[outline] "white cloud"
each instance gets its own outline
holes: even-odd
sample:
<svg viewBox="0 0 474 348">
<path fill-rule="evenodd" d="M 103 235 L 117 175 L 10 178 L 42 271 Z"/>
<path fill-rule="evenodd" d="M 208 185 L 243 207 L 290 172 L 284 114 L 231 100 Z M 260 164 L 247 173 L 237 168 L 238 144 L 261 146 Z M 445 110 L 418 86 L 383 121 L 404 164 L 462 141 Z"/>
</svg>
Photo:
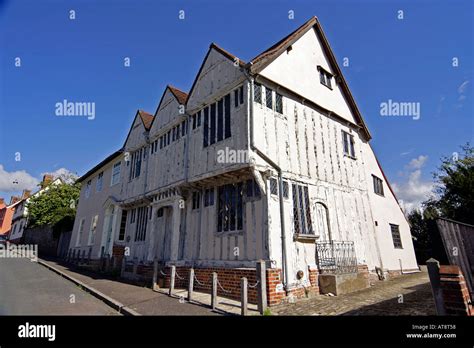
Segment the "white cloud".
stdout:
<svg viewBox="0 0 474 348">
<path fill-rule="evenodd" d="M 400 156 L 405 156 L 413 152 L 413 149 L 411 149 L 405 152 L 400 153 Z"/>
<path fill-rule="evenodd" d="M 18 171 L 7 172 L 4 168 L 0 163 L 0 191 L 5 192 L 19 192 L 23 190 L 32 190 L 33 192 L 39 189 L 38 184 L 42 181 L 43 175 L 48 173 L 42 173 L 41 178 L 36 178 L 24 170 Z M 64 179 L 77 178 L 77 175 L 65 168 L 61 168 L 47 174 L 52 174 L 55 178 L 60 177 Z"/>
<path fill-rule="evenodd" d="M 421 155 L 417 158 L 413 158 L 409 163 L 407 167 L 410 169 L 421 169 L 424 165 L 426 162 L 428 158 L 428 156 L 425 156 Z"/>
<path fill-rule="evenodd" d="M 457 100 L 458 102 L 456 105 L 457 108 L 461 108 L 463 107 L 463 103 L 466 98 L 466 97 L 465 93 L 468 85 L 469 85 L 470 81 L 469 80 L 465 80 L 458 88 L 458 90 L 457 90 L 459 95 Z"/>
<path fill-rule="evenodd" d="M 20 191 L 25 189 L 32 190 L 36 189 L 39 182 L 39 180 L 28 173 L 24 170 L 20 171 L 7 172 L 1 164 L 0 167 L 0 191 L 9 192 L 13 192 Z"/>
<path fill-rule="evenodd" d="M 406 167 L 407 169 L 402 175 L 406 181 L 393 183 L 392 187 L 398 199 L 400 204 L 404 210 L 407 213 L 415 209 L 420 209 L 422 201 L 425 201 L 431 197 L 434 186 L 433 181 L 422 180 L 422 168 L 425 164 L 428 158 L 428 156 L 421 155 L 417 158 L 412 159 Z"/>
<path fill-rule="evenodd" d="M 70 179 L 74 179 L 78 178 L 77 174 L 74 173 L 67 169 L 63 167 L 62 167 L 53 172 L 43 173 L 42 172 L 42 176 L 46 174 L 51 174 L 53 175 L 55 179 L 59 177 L 66 180 L 66 181 L 70 181 Z"/>
<path fill-rule="evenodd" d="M 464 94 L 465 91 L 469 83 L 469 80 L 467 80 L 463 82 L 458 88 L 458 93 L 460 94 Z"/>
</svg>

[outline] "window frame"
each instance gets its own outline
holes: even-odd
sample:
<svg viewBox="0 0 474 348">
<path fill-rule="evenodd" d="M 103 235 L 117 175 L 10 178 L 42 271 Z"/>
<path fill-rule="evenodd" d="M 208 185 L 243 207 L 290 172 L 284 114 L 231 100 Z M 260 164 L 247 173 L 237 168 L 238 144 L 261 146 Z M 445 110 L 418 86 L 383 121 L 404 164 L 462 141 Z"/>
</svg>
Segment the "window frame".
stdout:
<svg viewBox="0 0 474 348">
<path fill-rule="evenodd" d="M 75 247 L 77 247 L 81 246 L 81 242 L 84 230 L 85 220 L 86 220 L 85 218 L 81 218 L 79 221 L 79 223 L 77 235 L 76 240 Z"/>
<path fill-rule="evenodd" d="M 91 179 L 86 182 L 85 193 L 85 197 L 87 200 L 90 196 L 91 192 L 92 181 Z"/>
<path fill-rule="evenodd" d="M 103 188 L 103 186 L 104 172 L 102 171 L 98 174 L 96 184 L 96 192 L 101 192 Z"/>
<path fill-rule="evenodd" d="M 270 177 L 269 180 L 269 191 L 271 195 L 278 196 L 279 186 L 278 181 L 279 180 L 273 177 Z"/>
<path fill-rule="evenodd" d="M 119 228 L 119 232 L 117 237 L 117 241 L 125 241 L 125 239 L 127 227 L 128 214 L 128 210 L 122 210 L 121 215 Z"/>
<path fill-rule="evenodd" d="M 242 232 L 244 228 L 243 224 L 245 211 L 244 206 L 243 182 L 239 182 L 235 183 L 227 184 L 217 187 L 216 202 L 216 234 L 238 233 Z"/>
<path fill-rule="evenodd" d="M 372 175 L 373 179 L 373 183 L 374 193 L 380 196 L 384 197 L 384 195 L 383 180 L 373 174 Z"/>
<path fill-rule="evenodd" d="M 96 235 L 99 215 L 94 215 L 91 221 L 87 245 L 89 246 L 94 245 Z"/>
<path fill-rule="evenodd" d="M 403 249 L 403 245 L 401 236 L 400 231 L 399 225 L 395 224 L 389 223 L 394 249 Z M 395 231 L 398 236 L 394 236 L 394 227 L 396 227 L 396 231 Z"/>
<path fill-rule="evenodd" d="M 331 90 L 333 90 L 332 83 L 332 78 L 335 76 L 321 66 L 319 65 L 318 64 L 317 69 L 320 75 L 320 83 L 325 86 Z"/>
<path fill-rule="evenodd" d="M 343 144 L 343 151 L 344 155 L 348 157 L 353 159 L 357 159 L 355 149 L 355 140 L 354 135 L 344 130 L 342 130 Z M 348 139 L 347 146 L 347 152 L 346 149 L 346 142 Z"/>
<path fill-rule="evenodd" d="M 119 183 L 120 183 L 121 167 L 121 161 L 117 161 L 112 167 L 111 183 L 110 186 L 113 186 Z M 114 178 L 116 177 L 117 178 L 117 182 L 114 182 Z M 116 172 L 116 168 L 118 168 L 118 172 Z"/>
<path fill-rule="evenodd" d="M 314 236 L 316 235 L 315 231 L 313 227 L 313 218 L 311 215 L 311 209 L 309 197 L 308 186 L 293 182 L 291 186 L 292 186 L 293 219 L 293 232 L 295 236 Z"/>
<path fill-rule="evenodd" d="M 278 114 L 283 114 L 283 95 L 282 95 L 277 92 L 275 92 L 275 112 L 280 113 Z M 280 100 L 279 104 L 278 101 L 278 100 Z M 279 106 L 281 107 L 278 107 Z"/>
<path fill-rule="evenodd" d="M 265 106 L 270 109 L 273 110 L 274 108 L 273 91 L 271 88 L 265 86 Z M 271 106 L 269 106 L 268 96 L 270 95 Z"/>
<path fill-rule="evenodd" d="M 254 91 L 253 102 L 263 105 L 262 90 L 262 85 L 258 83 L 254 82 Z M 258 93 L 255 92 L 258 90 Z"/>
</svg>

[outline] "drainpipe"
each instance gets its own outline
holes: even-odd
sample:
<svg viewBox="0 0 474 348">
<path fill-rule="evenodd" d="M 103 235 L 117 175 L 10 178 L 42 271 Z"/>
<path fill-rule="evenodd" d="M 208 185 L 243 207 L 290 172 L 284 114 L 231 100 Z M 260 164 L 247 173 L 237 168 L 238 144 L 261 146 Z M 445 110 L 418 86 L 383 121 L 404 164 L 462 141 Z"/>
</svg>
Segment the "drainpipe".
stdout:
<svg viewBox="0 0 474 348">
<path fill-rule="evenodd" d="M 189 164 L 188 162 L 189 154 L 188 156 L 189 150 L 189 133 L 193 130 L 189 129 L 191 128 L 190 124 L 191 120 L 191 115 L 189 115 L 186 111 L 185 116 L 186 120 L 185 124 L 186 128 L 186 132 L 184 142 L 184 151 L 185 149 L 184 158 L 184 184 L 188 184 L 188 168 Z"/>
<path fill-rule="evenodd" d="M 144 184 L 143 196 L 145 197 L 147 191 L 148 173 L 149 164 L 150 158 L 149 146 L 150 144 L 149 131 L 145 131 L 144 133 L 146 144 L 148 146 L 145 147 L 146 155 L 145 173 Z M 143 161 L 143 157 L 141 160 Z"/>
<path fill-rule="evenodd" d="M 254 133 L 253 110 L 254 81 L 249 74 L 250 67 L 253 63 L 248 63 L 244 70 L 244 73 L 247 79 L 250 83 L 250 94 L 248 99 L 250 108 L 249 112 L 250 126 L 250 148 L 254 151 L 277 171 L 279 180 L 279 195 L 280 215 L 281 231 L 282 253 L 282 261 L 283 285 L 287 293 L 288 291 L 289 281 L 287 257 L 286 235 L 285 226 L 284 210 L 283 187 L 282 169 L 265 154 L 256 147 L 254 143 Z"/>
</svg>

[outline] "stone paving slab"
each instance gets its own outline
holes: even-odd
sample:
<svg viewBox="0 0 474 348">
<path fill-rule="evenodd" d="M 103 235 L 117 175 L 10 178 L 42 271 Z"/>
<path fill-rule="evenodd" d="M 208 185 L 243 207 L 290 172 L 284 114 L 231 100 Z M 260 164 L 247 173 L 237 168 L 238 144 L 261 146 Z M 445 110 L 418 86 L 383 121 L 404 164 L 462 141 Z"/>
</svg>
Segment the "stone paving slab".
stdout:
<svg viewBox="0 0 474 348">
<path fill-rule="evenodd" d="M 241 302 L 236 300 L 231 299 L 218 296 L 216 310 L 220 312 L 233 314 L 237 315 L 241 315 Z M 211 294 L 202 292 L 194 291 L 193 294 L 192 302 L 207 306 L 211 305 Z M 186 299 L 188 297 L 188 293 L 187 289 L 175 289 L 173 295 L 178 298 Z M 248 303 L 247 309 L 248 309 L 247 315 L 260 315 L 258 310 L 258 306 L 255 304 Z M 170 289 L 166 288 L 161 288 L 156 290 L 164 294 L 168 294 Z"/>
<path fill-rule="evenodd" d="M 388 315 L 436 315 L 431 289 L 427 272 L 419 272 L 417 273 L 404 275 L 400 277 L 385 281 L 377 281 L 370 288 L 347 294 L 332 297 L 321 295 L 306 299 L 300 300 L 294 303 L 272 307 L 271 308 L 272 313 L 276 315 L 379 315 L 383 316 Z"/>
</svg>

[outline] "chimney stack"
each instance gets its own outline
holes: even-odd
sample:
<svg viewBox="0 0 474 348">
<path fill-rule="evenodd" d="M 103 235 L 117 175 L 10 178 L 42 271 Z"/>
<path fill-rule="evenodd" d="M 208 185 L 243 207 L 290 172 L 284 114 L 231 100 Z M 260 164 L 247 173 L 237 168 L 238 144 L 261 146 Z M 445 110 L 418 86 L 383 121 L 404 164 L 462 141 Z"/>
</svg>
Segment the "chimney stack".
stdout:
<svg viewBox="0 0 474 348">
<path fill-rule="evenodd" d="M 12 205 L 21 200 L 21 197 L 15 196 L 11 196 L 10 204 L 8 205 Z"/>
<path fill-rule="evenodd" d="M 31 191 L 29 190 L 23 190 L 22 197 L 20 198 L 24 199 L 29 198 L 31 194 Z"/>
<path fill-rule="evenodd" d="M 0 198 L 0 205 L 4 204 L 4 198 Z"/>
<path fill-rule="evenodd" d="M 41 183 L 41 188 L 43 189 L 49 185 L 53 180 L 53 175 L 49 174 L 45 174 Z"/>
</svg>

